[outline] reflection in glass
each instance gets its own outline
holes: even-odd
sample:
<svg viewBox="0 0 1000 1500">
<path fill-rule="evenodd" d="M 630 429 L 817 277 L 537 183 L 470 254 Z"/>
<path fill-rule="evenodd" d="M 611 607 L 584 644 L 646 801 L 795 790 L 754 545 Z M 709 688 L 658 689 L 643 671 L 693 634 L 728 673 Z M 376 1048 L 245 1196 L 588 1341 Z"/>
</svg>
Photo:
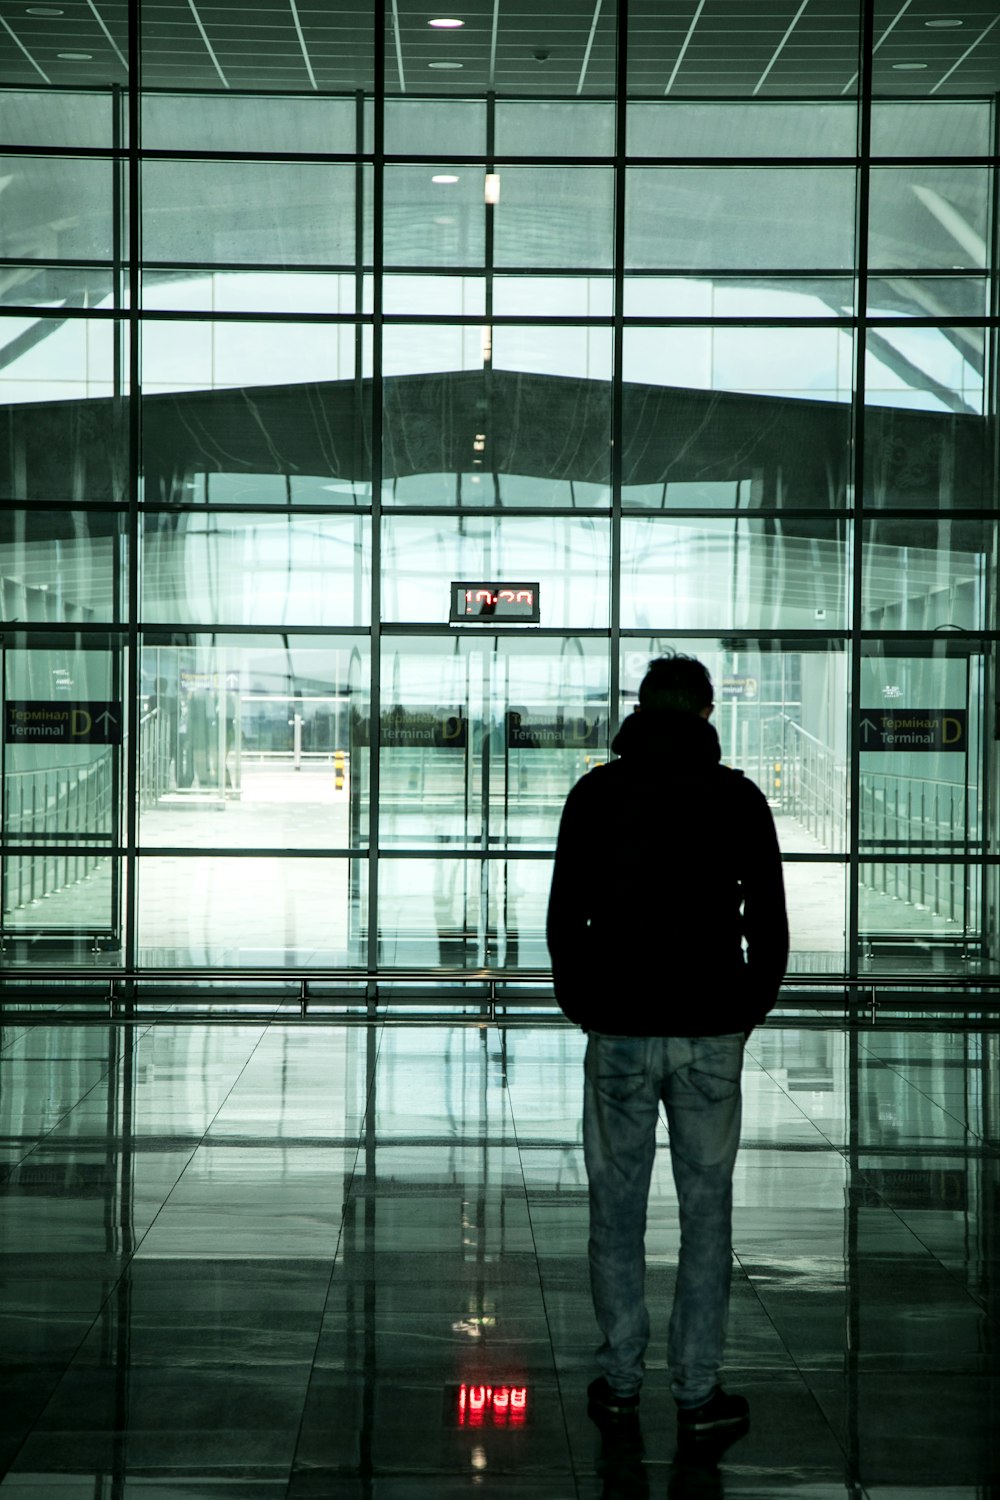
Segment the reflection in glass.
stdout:
<svg viewBox="0 0 1000 1500">
<path fill-rule="evenodd" d="M 958 629 L 972 631 L 987 628 L 987 583 L 993 532 L 988 523 L 958 520 L 953 522 L 909 518 L 902 520 L 883 519 L 865 522 L 862 572 L 864 628 L 880 630 L 925 630 Z"/>
<path fill-rule="evenodd" d="M 984 394 L 985 330 L 978 328 L 948 327 L 911 327 L 903 323 L 867 331 L 866 396 L 870 405 L 902 407 L 982 415 Z"/>
<path fill-rule="evenodd" d="M 801 862 L 789 857 L 789 841 L 781 821 L 776 819 L 784 859 L 783 870 L 791 945 L 788 968 L 789 974 L 814 973 L 836 973 L 843 970 L 847 953 L 847 862 Z"/>
<path fill-rule="evenodd" d="M 495 154 L 498 158 L 544 154 L 553 157 L 576 156 L 613 156 L 615 148 L 615 116 L 613 103 L 578 100 L 527 100 L 497 99 Z"/>
<path fill-rule="evenodd" d="M 19 260 L 90 260 L 111 261 L 113 252 L 113 220 L 112 203 L 113 163 L 108 159 L 98 159 L 0 155 L 0 180 L 4 180 L 3 213 L 0 217 L 0 258 Z M 53 205 L 57 205 L 58 226 L 53 224 Z"/>
<path fill-rule="evenodd" d="M 869 216 L 869 264 L 872 269 L 904 267 L 950 270 L 974 270 L 988 266 L 989 174 L 986 168 L 905 166 L 872 168 Z"/>
<path fill-rule="evenodd" d="M 494 255 L 497 266 L 610 268 L 613 262 L 614 174 L 610 168 L 565 167 L 554 171 L 550 168 L 505 167 L 500 173 L 500 199 L 494 213 Z"/>
<path fill-rule="evenodd" d="M 117 933 L 119 868 L 107 851 L 115 844 L 119 820 L 120 757 L 124 703 L 120 658 L 94 637 L 50 635 L 51 646 L 27 646 L 17 634 L 5 640 L 3 697 L 5 709 L 2 804 L 2 929 L 38 939 L 88 932 L 92 951 L 96 940 L 104 944 Z M 7 722 L 25 724 L 24 732 L 7 730 Z"/>
<path fill-rule="evenodd" d="M 984 99 L 938 99 L 913 101 L 873 101 L 871 120 L 871 151 L 874 156 L 961 157 L 992 154 L 992 145 L 989 103 Z"/>
<path fill-rule="evenodd" d="M 105 267 L 87 267 L 37 261 L 5 265 L 0 280 L 0 306 L 22 307 L 57 308 L 64 305 L 87 308 L 111 307 L 115 282 L 115 272 L 110 261 Z"/>
<path fill-rule="evenodd" d="M 562 628 L 608 628 L 609 582 L 607 555 L 609 528 L 607 520 L 580 516 L 421 517 L 395 513 L 384 516 L 382 550 L 382 617 L 387 620 L 447 623 L 452 579 L 521 579 L 539 583 L 541 625 Z"/>
<path fill-rule="evenodd" d="M 865 438 L 866 496 L 870 503 L 886 506 L 992 506 L 993 452 L 985 408 L 986 332 L 982 329 L 962 327 L 911 328 L 903 324 L 868 331 Z"/>
<path fill-rule="evenodd" d="M 441 276 L 413 274 L 386 275 L 383 279 L 383 310 L 387 315 L 408 314 L 482 317 L 485 311 L 486 299 L 485 277 L 465 276 Z M 439 330 L 428 329 L 428 334 L 432 336 Z"/>
<path fill-rule="evenodd" d="M 289 271 L 202 271 L 155 268 L 144 270 L 142 281 L 144 310 L 210 314 L 232 312 L 316 313 L 352 315 L 357 311 L 358 282 L 354 273 L 301 270 Z M 363 296 L 370 298 L 370 277 L 362 283 Z M 280 342 L 285 343 L 284 330 Z"/>
<path fill-rule="evenodd" d="M 501 327 L 387 328 L 385 333 L 384 432 L 383 468 L 387 503 L 476 507 L 507 505 L 586 507 L 609 504 L 612 334 L 608 328 L 511 325 Z"/>
<path fill-rule="evenodd" d="M 115 871 L 121 862 L 79 842 L 78 822 L 88 825 L 99 776 L 95 771 L 70 783 L 48 780 L 59 805 L 65 805 L 68 826 L 63 841 L 75 845 L 74 849 L 41 854 L 9 853 L 2 858 L 3 909 L 0 924 L 7 937 L 29 939 L 34 946 L 41 940 L 57 938 L 59 965 L 80 963 L 93 967 L 96 950 L 104 961 L 116 961 L 117 945 Z M 8 964 L 38 959 L 36 946 L 23 949 L 15 942 L 5 956 Z M 8 793 L 17 805 L 23 780 L 12 776 Z M 18 812 L 12 815 L 10 843 L 17 841 Z M 75 951 L 64 946 L 65 939 L 76 937 Z"/>
<path fill-rule="evenodd" d="M 624 333 L 623 450 L 623 504 L 663 509 L 675 505 L 790 506 L 824 509 L 845 505 L 850 464 L 852 340 L 848 331 L 835 328 L 685 328 L 659 329 L 628 327 Z"/>
<path fill-rule="evenodd" d="M 416 860 L 385 856 L 379 866 L 380 897 L 379 962 L 391 967 L 428 966 L 467 968 L 490 966 L 537 968 L 548 966 L 544 926 L 552 874 L 550 860 L 437 858 Z"/>
<path fill-rule="evenodd" d="M 982 847 L 983 797 L 978 747 L 982 735 L 983 658 L 961 635 L 941 635 L 929 641 L 869 642 L 862 664 L 862 693 L 857 728 L 860 756 L 860 930 L 871 962 L 902 961 L 906 967 L 934 962 L 946 966 L 974 955 L 979 945 L 981 878 L 973 863 Z"/>
<path fill-rule="evenodd" d="M 365 861 L 346 858 L 282 858 L 271 856 L 144 856 L 138 860 L 137 882 L 139 962 L 155 968 L 207 965 L 242 968 L 289 968 L 356 965 L 363 962 L 365 937 L 359 897 L 365 878 Z"/>
<path fill-rule="evenodd" d="M 0 510 L 0 600 L 3 620 L 29 623 L 111 621 L 121 618 L 124 517 L 116 512 L 23 509 Z"/>
<path fill-rule="evenodd" d="M 890 316 L 955 319 L 984 317 L 988 314 L 989 278 L 985 275 L 925 276 L 908 274 L 893 277 L 873 275 L 868 282 L 868 316 L 879 318 Z"/>
<path fill-rule="evenodd" d="M 114 395 L 114 346 L 116 327 L 111 318 L 66 318 L 50 315 L 36 318 L 9 314 L 0 318 L 0 404 L 7 406 L 62 402 L 87 403 Z M 63 407 L 47 412 L 37 410 L 25 419 L 29 422 L 52 422 L 55 430 L 73 427 L 70 417 L 80 418 L 80 410 Z"/>
<path fill-rule="evenodd" d="M 383 646 L 379 809 L 381 846 L 424 850 L 445 844 L 478 849 L 484 834 L 492 847 L 553 850 L 564 800 L 573 783 L 591 767 L 608 759 L 607 660 L 600 640 L 559 640 L 463 635 L 449 639 L 387 638 Z"/>
<path fill-rule="evenodd" d="M 915 860 L 907 863 L 880 859 L 863 861 L 860 868 L 859 899 L 859 932 L 863 967 L 886 968 L 892 971 L 960 970 L 980 955 L 982 948 L 980 902 L 982 872 L 976 866 L 950 861 Z"/>
<path fill-rule="evenodd" d="M 446 154 L 454 151 L 460 141 L 463 154 L 472 156 L 486 154 L 486 105 L 483 99 L 424 99 L 389 97 L 385 101 L 384 148 L 387 155 L 417 156 Z"/>
<path fill-rule="evenodd" d="M 258 323 L 161 321 L 145 322 L 143 341 L 143 494 L 148 503 L 219 502 L 242 504 L 342 504 L 368 500 L 364 490 L 370 478 L 368 393 L 356 378 L 356 363 L 371 347 L 355 324 L 283 324 L 280 330 Z"/>
<path fill-rule="evenodd" d="M 846 328 L 694 327 L 659 328 L 629 327 L 625 334 L 624 373 L 625 381 L 706 390 L 725 390 L 843 402 L 850 401 L 853 379 L 853 338 Z"/>
<path fill-rule="evenodd" d="M 500 316 L 525 316 L 610 318 L 613 313 L 613 282 L 610 276 L 567 276 L 559 275 L 539 276 L 497 274 L 493 281 L 493 312 Z"/>
<path fill-rule="evenodd" d="M 691 521 L 651 517 L 622 519 L 622 627 L 629 629 L 841 629 L 846 626 L 847 530 L 845 522 L 812 523 L 746 518 Z"/>
<path fill-rule="evenodd" d="M 632 157 L 793 157 L 852 156 L 856 148 L 856 107 L 853 101 L 755 101 L 751 102 L 671 101 L 665 104 L 660 100 L 630 104 L 628 111 L 628 154 Z"/>
<path fill-rule="evenodd" d="M 696 277 L 682 275 L 664 276 L 631 274 L 625 280 L 624 308 L 626 317 L 647 318 L 792 318 L 843 317 L 852 315 L 854 306 L 854 283 L 852 278 L 840 276 L 812 277 L 791 276 L 769 277 L 763 275 L 740 277 L 720 275 Z"/>
<path fill-rule="evenodd" d="M 184 646 L 152 636 L 143 647 L 140 717 L 140 841 L 143 847 L 348 849 L 367 842 L 369 654 L 365 637 L 190 637 Z"/>
<path fill-rule="evenodd" d="M 630 168 L 626 186 L 625 266 L 637 269 L 742 269 L 837 270 L 853 266 L 855 172 L 846 168 L 698 168 Z"/>
<path fill-rule="evenodd" d="M 145 623 L 206 623 L 244 625 L 368 625 L 370 606 L 370 523 L 367 517 L 274 515 L 238 516 L 201 511 L 146 513 L 143 540 L 141 611 Z"/>
<path fill-rule="evenodd" d="M 483 263 L 485 247 L 484 167 L 442 164 L 419 166 L 388 165 L 384 174 L 384 258 L 387 266 L 434 266 L 477 267 Z"/>
<path fill-rule="evenodd" d="M 45 89 L 0 89 L 0 139 L 10 146 L 71 146 L 81 149 L 91 148 L 109 149 L 113 142 L 112 92 L 59 90 L 50 87 Z"/>
<path fill-rule="evenodd" d="M 147 260 L 160 262 L 261 263 L 283 266 L 355 264 L 355 170 L 352 164 L 288 162 L 242 162 L 146 160 L 143 165 L 143 252 Z M 247 203 L 254 204 L 253 213 L 247 214 Z"/>
<path fill-rule="evenodd" d="M 145 149 L 223 152 L 353 153 L 362 149 L 356 137 L 357 108 L 354 98 L 312 97 L 287 94 L 272 98 L 264 94 L 184 94 L 145 91 L 141 99 L 142 142 Z"/>
</svg>

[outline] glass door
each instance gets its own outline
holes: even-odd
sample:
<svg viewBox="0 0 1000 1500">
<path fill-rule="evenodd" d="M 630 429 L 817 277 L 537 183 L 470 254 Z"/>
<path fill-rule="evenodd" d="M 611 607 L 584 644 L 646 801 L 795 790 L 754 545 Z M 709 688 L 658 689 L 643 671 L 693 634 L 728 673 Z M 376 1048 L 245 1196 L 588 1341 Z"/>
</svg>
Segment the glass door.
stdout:
<svg viewBox="0 0 1000 1500">
<path fill-rule="evenodd" d="M 578 777 L 608 755 L 608 685 L 606 643 L 587 639 L 534 639 L 528 636 L 470 632 L 438 638 L 403 636 L 384 641 L 379 763 L 379 962 L 404 966 L 427 963 L 448 967 L 545 966 L 544 924 L 553 851 L 564 798 Z"/>
<path fill-rule="evenodd" d="M 862 697 L 856 721 L 860 761 L 859 849 L 860 856 L 859 931 L 862 963 L 868 966 L 964 968 L 982 957 L 983 937 L 981 889 L 983 790 L 981 778 L 983 655 L 978 643 L 950 636 L 939 641 L 872 642 L 862 664 Z"/>
</svg>

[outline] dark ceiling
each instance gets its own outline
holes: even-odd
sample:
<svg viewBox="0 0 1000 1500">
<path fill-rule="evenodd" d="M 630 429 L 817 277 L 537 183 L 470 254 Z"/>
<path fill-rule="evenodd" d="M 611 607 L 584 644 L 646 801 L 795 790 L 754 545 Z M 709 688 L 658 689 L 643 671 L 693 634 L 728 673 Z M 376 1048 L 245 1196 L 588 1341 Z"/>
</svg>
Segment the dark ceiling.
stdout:
<svg viewBox="0 0 1000 1500">
<path fill-rule="evenodd" d="M 375 5 L 359 0 L 145 0 L 0 0 L 0 82 L 28 86 L 125 83 L 127 75 L 129 13 L 141 17 L 143 84 L 156 89 L 346 90 L 373 88 Z M 859 0 L 629 0 L 628 70 L 630 91 L 656 97 L 850 95 L 857 87 Z M 429 0 L 388 0 L 385 10 L 386 87 L 390 92 L 460 94 L 495 88 L 504 93 L 610 95 L 615 89 L 617 0 L 551 0 L 541 7 L 517 0 L 442 0 L 443 13 Z M 1000 89 L 1000 7 L 997 0 L 875 0 L 874 86 L 880 95 L 987 95 Z M 464 21 L 462 28 L 435 31 L 428 21 L 441 13 Z"/>
</svg>

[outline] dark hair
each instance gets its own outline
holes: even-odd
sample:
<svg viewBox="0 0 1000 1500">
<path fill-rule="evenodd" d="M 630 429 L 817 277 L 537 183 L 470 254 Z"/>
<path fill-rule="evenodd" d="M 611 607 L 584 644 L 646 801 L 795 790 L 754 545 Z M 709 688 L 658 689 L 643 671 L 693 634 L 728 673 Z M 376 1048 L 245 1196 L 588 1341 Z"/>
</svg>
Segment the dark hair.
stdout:
<svg viewBox="0 0 1000 1500">
<path fill-rule="evenodd" d="M 650 661 L 647 672 L 640 685 L 638 694 L 640 707 L 645 710 L 670 709 L 699 713 L 713 705 L 713 684 L 705 666 L 697 658 L 673 652 Z"/>
</svg>

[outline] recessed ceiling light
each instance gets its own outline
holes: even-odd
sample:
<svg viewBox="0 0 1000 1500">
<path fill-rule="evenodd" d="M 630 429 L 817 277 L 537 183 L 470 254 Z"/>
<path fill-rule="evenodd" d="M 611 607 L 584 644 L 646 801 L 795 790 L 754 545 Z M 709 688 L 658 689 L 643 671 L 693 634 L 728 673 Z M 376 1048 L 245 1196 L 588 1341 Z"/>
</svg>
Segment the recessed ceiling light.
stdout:
<svg viewBox="0 0 1000 1500">
<path fill-rule="evenodd" d="M 459 176 L 451 174 L 437 174 L 432 176 L 432 182 L 436 184 L 456 184 L 459 180 Z"/>
<path fill-rule="evenodd" d="M 77 52 L 60 52 L 56 54 L 58 58 L 64 60 L 92 60 L 93 54 L 82 52 Z"/>
<path fill-rule="evenodd" d="M 57 17 L 65 14 L 64 10 L 58 8 L 43 6 L 26 7 L 26 14 L 41 17 Z"/>
<path fill-rule="evenodd" d="M 926 69 L 928 64 L 919 62 L 904 62 L 891 65 L 893 69 L 899 71 L 913 71 Z"/>
<path fill-rule="evenodd" d="M 463 63 L 452 61 L 438 61 L 427 64 L 430 69 L 443 70 L 458 70 L 463 67 Z"/>
<path fill-rule="evenodd" d="M 466 24 L 462 20 L 455 18 L 436 18 L 428 21 L 429 26 L 440 29 L 455 29 L 460 28 Z"/>
<path fill-rule="evenodd" d="M 965 22 L 961 19 L 932 19 L 924 22 L 926 27 L 936 29 L 949 29 L 962 27 Z"/>
</svg>

